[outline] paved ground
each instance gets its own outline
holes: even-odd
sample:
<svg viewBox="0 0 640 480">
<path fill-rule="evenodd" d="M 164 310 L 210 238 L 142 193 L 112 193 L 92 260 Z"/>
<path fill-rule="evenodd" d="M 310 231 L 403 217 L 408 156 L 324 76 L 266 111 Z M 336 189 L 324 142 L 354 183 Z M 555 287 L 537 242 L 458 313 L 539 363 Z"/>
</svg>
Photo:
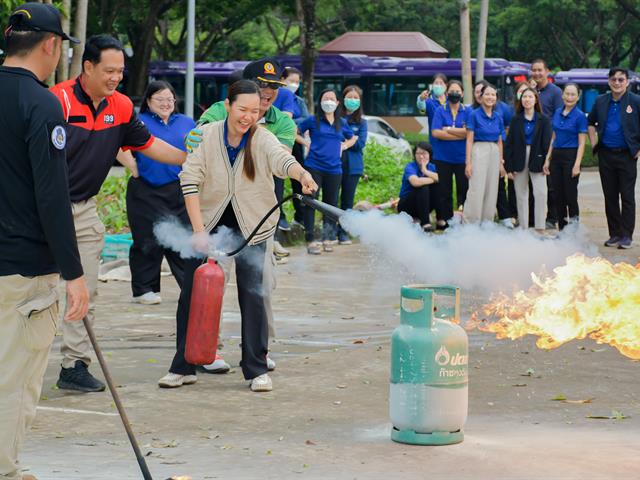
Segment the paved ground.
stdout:
<svg viewBox="0 0 640 480">
<path fill-rule="evenodd" d="M 262 478 L 356 479 L 437 478 L 466 479 L 640 479 L 640 407 L 639 364 L 622 356 L 612 348 L 589 341 L 573 341 L 554 351 L 539 351 L 530 337 L 519 341 L 498 341 L 488 334 L 470 332 L 470 402 L 464 442 L 450 447 L 420 447 L 397 444 L 389 440 L 388 400 L 389 338 L 398 321 L 398 296 L 402 278 L 389 277 L 364 246 L 355 245 L 312 259 L 299 248 L 293 249 L 290 264 L 278 267 L 279 283 L 274 302 L 279 335 L 272 348 L 278 366 L 273 375 L 275 390 L 267 394 L 251 394 L 237 367 L 228 376 L 200 375 L 198 384 L 175 390 L 159 390 L 155 382 L 165 373 L 174 351 L 174 316 L 177 289 L 171 276 L 163 280 L 162 305 L 147 307 L 131 304 L 128 283 L 112 282 L 100 285 L 97 333 L 154 478 L 161 479 L 177 474 L 188 474 L 195 478 L 257 479 Z M 22 461 L 40 480 L 77 479 L 136 479 L 141 477 L 109 393 L 74 395 L 54 389 L 60 361 L 58 336 L 54 344 L 35 427 L 28 438 Z M 601 244 L 607 236 L 597 174 L 586 173 L 581 180 L 582 218 L 595 242 Z M 239 357 L 239 312 L 233 292 L 226 303 L 223 336 L 228 360 L 236 367 Z M 463 321 L 486 298 L 463 290 Z M 624 252 L 601 248 L 602 253 L 614 259 L 637 263 L 640 247 Z M 591 420 L 588 415 L 611 416 L 613 410 L 630 418 Z M 586 404 L 551 401 L 558 394 L 571 400 L 594 399 Z"/>
</svg>

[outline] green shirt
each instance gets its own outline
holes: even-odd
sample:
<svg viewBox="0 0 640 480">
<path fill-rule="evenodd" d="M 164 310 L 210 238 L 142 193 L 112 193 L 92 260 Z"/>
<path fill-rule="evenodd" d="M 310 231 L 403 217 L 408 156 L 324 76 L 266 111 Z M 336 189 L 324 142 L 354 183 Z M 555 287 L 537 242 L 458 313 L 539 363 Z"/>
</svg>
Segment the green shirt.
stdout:
<svg viewBox="0 0 640 480">
<path fill-rule="evenodd" d="M 294 121 L 287 115 L 272 105 L 267 111 L 264 117 L 266 127 L 270 132 L 274 134 L 281 143 L 291 149 L 294 145 L 296 134 L 296 126 Z M 224 100 L 213 104 L 203 113 L 198 122 L 199 124 L 203 124 L 223 120 L 227 118 L 227 112 L 224 106 Z"/>
</svg>

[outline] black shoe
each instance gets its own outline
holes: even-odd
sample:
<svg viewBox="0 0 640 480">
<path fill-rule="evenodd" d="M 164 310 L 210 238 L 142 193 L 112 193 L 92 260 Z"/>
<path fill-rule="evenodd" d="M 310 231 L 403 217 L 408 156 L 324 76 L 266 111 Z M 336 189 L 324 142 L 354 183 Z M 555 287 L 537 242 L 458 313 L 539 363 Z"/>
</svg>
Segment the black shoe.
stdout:
<svg viewBox="0 0 640 480">
<path fill-rule="evenodd" d="M 611 236 L 606 242 L 605 240 L 604 246 L 609 247 L 617 247 L 621 239 L 622 241 L 622 238 L 617 236 Z"/>
<path fill-rule="evenodd" d="M 281 219 L 280 217 L 278 224 L 278 228 L 279 230 L 287 232 L 291 230 L 291 227 L 286 218 L 282 217 Z"/>
<path fill-rule="evenodd" d="M 77 360 L 74 367 L 70 368 L 62 368 L 57 383 L 58 388 L 62 389 L 79 391 L 84 392 L 99 392 L 104 391 L 106 387 L 104 383 L 92 376 L 88 371 L 88 367 L 84 362 Z"/>
</svg>

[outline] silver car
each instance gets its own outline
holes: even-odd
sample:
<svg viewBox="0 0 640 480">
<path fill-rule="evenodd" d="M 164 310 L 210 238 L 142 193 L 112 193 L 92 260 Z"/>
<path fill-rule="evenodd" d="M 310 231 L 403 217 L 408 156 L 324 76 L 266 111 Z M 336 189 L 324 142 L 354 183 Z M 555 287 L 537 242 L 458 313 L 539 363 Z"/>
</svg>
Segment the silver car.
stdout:
<svg viewBox="0 0 640 480">
<path fill-rule="evenodd" d="M 410 143 L 387 122 L 382 118 L 374 116 L 365 116 L 368 126 L 368 135 L 367 142 L 374 140 L 380 144 L 389 147 L 395 152 L 403 156 L 412 157 L 412 149 Z"/>
</svg>

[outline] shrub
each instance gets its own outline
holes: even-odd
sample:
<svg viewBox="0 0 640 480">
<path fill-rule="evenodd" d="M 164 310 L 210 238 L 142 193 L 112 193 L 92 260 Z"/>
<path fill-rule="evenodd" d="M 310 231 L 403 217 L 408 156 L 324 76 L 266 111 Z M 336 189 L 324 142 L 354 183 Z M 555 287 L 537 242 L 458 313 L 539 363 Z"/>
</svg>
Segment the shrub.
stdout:
<svg viewBox="0 0 640 480">
<path fill-rule="evenodd" d="M 129 171 L 125 169 L 125 174 L 121 176 L 110 176 L 105 180 L 100 191 L 97 196 L 97 208 L 98 214 L 105 226 L 108 233 L 125 233 L 130 231 L 128 221 L 126 210 L 126 190 L 128 181 L 130 177 Z"/>
</svg>

